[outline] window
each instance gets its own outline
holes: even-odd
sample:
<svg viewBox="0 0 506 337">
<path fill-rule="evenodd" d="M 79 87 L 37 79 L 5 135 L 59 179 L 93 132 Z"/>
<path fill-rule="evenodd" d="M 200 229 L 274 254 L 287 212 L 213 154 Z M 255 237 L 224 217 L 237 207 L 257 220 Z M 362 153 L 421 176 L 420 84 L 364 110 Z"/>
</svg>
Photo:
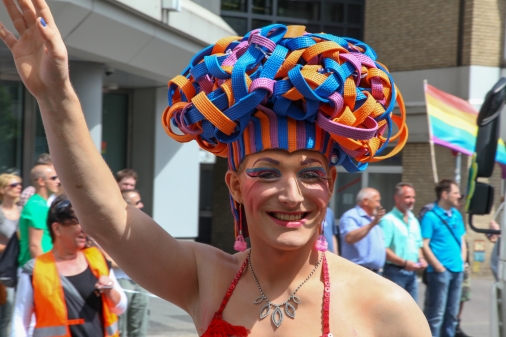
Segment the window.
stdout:
<svg viewBox="0 0 506 337">
<path fill-rule="evenodd" d="M 340 36 L 362 39 L 365 0 L 250 0 L 221 0 L 221 16 L 240 36 L 252 30 L 274 23 L 281 23 L 287 25 L 301 25 L 306 26 L 306 31 L 314 33 L 324 32 Z"/>
<path fill-rule="evenodd" d="M 317 21 L 319 20 L 320 3 L 316 1 L 300 1 L 278 0 L 277 16 L 298 18 Z"/>
<path fill-rule="evenodd" d="M 221 10 L 227 11 L 246 12 L 247 10 L 247 1 L 249 0 L 222 0 L 221 5 Z"/>
<path fill-rule="evenodd" d="M 371 187 L 377 189 L 381 196 L 381 203 L 388 213 L 393 208 L 394 204 L 393 198 L 395 185 L 402 181 L 402 155 L 400 154 L 377 163 L 369 164 L 368 168 L 364 172 L 358 173 L 347 173 L 344 168 L 338 167 L 338 174 L 334 194 L 330 204 L 335 214 L 336 218 L 340 218 L 342 214 L 356 205 L 356 196 L 360 189 L 367 187 Z"/>
<path fill-rule="evenodd" d="M 241 36 L 245 35 L 248 31 L 247 24 L 247 19 L 245 18 L 236 17 L 228 16 L 222 16 L 222 17 L 230 26 L 233 29 Z"/>
<path fill-rule="evenodd" d="M 199 205 L 199 234 L 195 241 L 208 244 L 211 244 L 212 223 L 213 189 L 213 172 L 214 164 L 200 164 L 200 182 Z"/>
<path fill-rule="evenodd" d="M 21 82 L 0 81 L 0 169 L 0 173 L 8 172 L 12 173 L 21 174 L 22 133 L 23 99 L 23 87 Z"/>
</svg>

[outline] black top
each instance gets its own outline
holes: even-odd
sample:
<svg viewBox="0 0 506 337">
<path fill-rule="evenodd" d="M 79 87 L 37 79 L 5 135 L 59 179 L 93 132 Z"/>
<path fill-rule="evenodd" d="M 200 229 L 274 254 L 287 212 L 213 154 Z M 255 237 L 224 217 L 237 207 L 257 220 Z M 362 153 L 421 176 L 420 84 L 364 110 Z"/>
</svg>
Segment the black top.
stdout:
<svg viewBox="0 0 506 337">
<path fill-rule="evenodd" d="M 84 272 L 73 276 L 66 276 L 66 278 L 75 288 L 80 295 L 81 300 L 64 287 L 64 291 L 69 320 L 76 319 L 84 319 L 86 324 L 71 325 L 69 326 L 72 337 L 104 336 L 102 317 L 102 300 L 101 295 L 95 292 L 95 285 L 98 280 L 93 274 L 89 266 Z M 82 299 L 84 299 L 84 306 L 82 300 Z"/>
</svg>

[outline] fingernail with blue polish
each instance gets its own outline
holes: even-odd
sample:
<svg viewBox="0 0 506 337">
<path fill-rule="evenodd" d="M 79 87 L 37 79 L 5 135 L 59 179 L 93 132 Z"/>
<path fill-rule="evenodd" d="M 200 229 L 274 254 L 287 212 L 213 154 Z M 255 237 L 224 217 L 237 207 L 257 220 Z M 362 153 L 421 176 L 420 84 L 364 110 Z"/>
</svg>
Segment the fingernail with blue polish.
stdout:
<svg viewBox="0 0 506 337">
<path fill-rule="evenodd" d="M 40 22 L 44 28 L 45 26 L 46 28 L 47 24 L 43 18 L 41 16 Z"/>
</svg>

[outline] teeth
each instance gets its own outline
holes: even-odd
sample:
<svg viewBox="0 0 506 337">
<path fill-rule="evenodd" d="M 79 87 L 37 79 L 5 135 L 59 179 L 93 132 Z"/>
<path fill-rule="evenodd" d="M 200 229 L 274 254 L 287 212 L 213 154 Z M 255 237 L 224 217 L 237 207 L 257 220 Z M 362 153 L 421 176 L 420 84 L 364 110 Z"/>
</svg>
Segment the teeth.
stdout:
<svg viewBox="0 0 506 337">
<path fill-rule="evenodd" d="M 272 213 L 272 215 L 276 218 L 280 220 L 287 221 L 297 221 L 302 219 L 303 218 L 303 214 L 293 215 L 276 213 Z"/>
</svg>

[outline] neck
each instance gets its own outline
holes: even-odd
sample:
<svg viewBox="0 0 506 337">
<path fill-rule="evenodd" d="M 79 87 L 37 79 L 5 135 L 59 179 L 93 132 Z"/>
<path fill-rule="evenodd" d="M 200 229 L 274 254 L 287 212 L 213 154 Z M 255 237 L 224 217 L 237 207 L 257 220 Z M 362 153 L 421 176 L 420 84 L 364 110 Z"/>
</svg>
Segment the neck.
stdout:
<svg viewBox="0 0 506 337">
<path fill-rule="evenodd" d="M 0 207 L 6 210 L 8 210 L 13 209 L 17 207 L 14 201 L 15 201 L 15 199 L 8 196 L 4 195 L 2 202 L 0 205 Z"/>
<path fill-rule="evenodd" d="M 254 244 L 254 239 L 252 238 L 251 262 L 252 267 L 263 290 L 272 293 L 289 290 L 293 291 L 290 286 L 293 285 L 298 286 L 302 280 L 306 278 L 318 262 L 321 253 L 314 249 L 314 241 L 316 241 L 316 235 L 314 240 L 310 240 L 305 246 L 298 249 L 290 250 L 280 250 L 273 247 L 266 247 Z M 264 262 L 269 260 L 269 264 Z"/>
<path fill-rule="evenodd" d="M 409 215 L 408 214 L 408 210 L 404 210 L 400 207 L 398 207 L 397 205 L 395 206 L 397 210 L 403 214 L 405 216 Z"/>
<path fill-rule="evenodd" d="M 38 190 L 36 187 L 36 194 L 37 194 L 43 198 L 43 199 L 47 200 L 51 194 L 47 189 L 43 187 L 39 187 Z"/>
<path fill-rule="evenodd" d="M 57 242 L 54 243 L 53 250 L 52 250 L 56 260 L 59 261 L 65 261 L 74 260 L 78 258 L 80 251 L 80 250 L 73 249 L 69 249 L 63 246 Z"/>
<path fill-rule="evenodd" d="M 439 200 L 438 202 L 438 206 L 447 211 L 451 209 L 452 207 L 452 205 L 446 202 L 444 201 L 446 200 Z"/>
</svg>

